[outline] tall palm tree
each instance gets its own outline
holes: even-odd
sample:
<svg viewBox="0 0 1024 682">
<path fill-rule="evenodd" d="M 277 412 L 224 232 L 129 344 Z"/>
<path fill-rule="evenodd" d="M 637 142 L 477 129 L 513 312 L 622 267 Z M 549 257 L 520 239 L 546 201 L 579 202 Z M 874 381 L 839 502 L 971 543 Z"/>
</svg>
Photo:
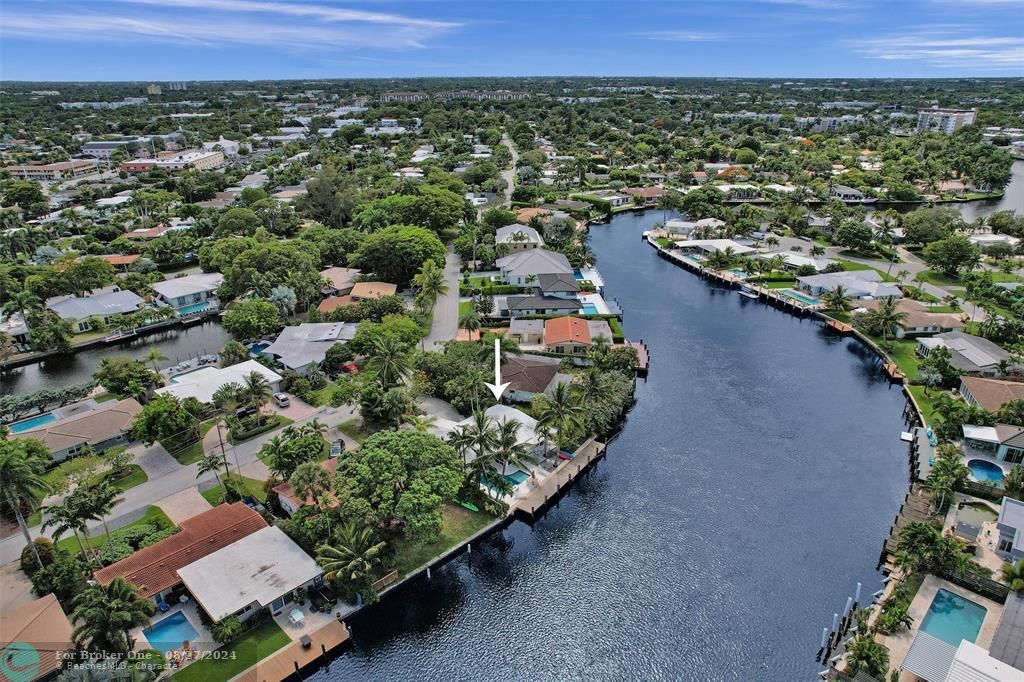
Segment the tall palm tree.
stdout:
<svg viewBox="0 0 1024 682">
<path fill-rule="evenodd" d="M 196 477 L 197 479 L 208 473 L 214 473 L 219 486 L 225 485 L 219 474 L 221 468 L 223 468 L 226 475 L 230 474 L 226 459 L 222 454 L 215 451 L 211 451 L 200 459 L 197 463 L 197 470 Z"/>
<path fill-rule="evenodd" d="M 433 305 L 437 298 L 448 293 L 449 287 L 444 270 L 432 259 L 424 262 L 418 274 L 413 277 L 412 283 L 417 292 L 417 296 Z"/>
<path fill-rule="evenodd" d="M 336 581 L 357 591 L 368 589 L 372 582 L 373 572 L 380 562 L 386 543 L 377 541 L 370 528 L 357 526 L 349 521 L 338 529 L 336 542 L 332 545 L 321 545 L 317 550 L 316 560 L 324 569 L 325 579 Z"/>
<path fill-rule="evenodd" d="M 154 372 L 159 372 L 159 368 L 158 363 L 162 361 L 168 360 L 168 357 L 159 350 L 154 348 L 146 356 L 146 360 L 152 363 Z"/>
<path fill-rule="evenodd" d="M 518 433 L 520 428 L 520 422 L 510 419 L 506 419 L 499 424 L 497 431 L 494 448 L 494 459 L 502 464 L 501 474 L 507 474 L 509 466 L 524 470 L 539 462 L 526 445 L 519 441 Z"/>
<path fill-rule="evenodd" d="M 472 449 L 476 452 L 476 459 L 487 459 L 494 451 L 497 441 L 497 428 L 493 419 L 482 410 L 474 410 L 473 415 L 473 421 L 467 425 L 467 430 Z"/>
<path fill-rule="evenodd" d="M 866 316 L 869 327 L 881 334 L 883 341 L 887 341 L 891 332 L 908 317 L 908 313 L 899 310 L 899 303 L 897 299 L 889 297 L 883 300 L 881 304 L 876 308 L 868 312 Z"/>
<path fill-rule="evenodd" d="M 568 444 L 573 435 L 582 429 L 586 412 L 573 395 L 570 385 L 565 383 L 556 385 L 550 396 L 541 393 L 534 401 L 534 416 L 541 427 L 554 430 L 557 446 L 561 448 Z"/>
<path fill-rule="evenodd" d="M 45 507 L 45 520 L 41 528 L 45 532 L 52 529 L 51 535 L 54 540 L 58 540 L 68 532 L 72 532 L 78 543 L 82 556 L 89 560 L 91 559 L 80 534 L 85 525 L 85 521 L 80 516 L 77 509 L 69 504 L 56 504 Z"/>
<path fill-rule="evenodd" d="M 25 448 L 16 442 L 5 441 L 0 448 L 0 479 L 3 483 L 0 487 L 0 497 L 8 508 L 14 511 L 20 529 L 39 567 L 43 568 L 43 564 L 34 545 L 22 512 L 23 507 L 34 511 L 38 500 L 51 491 L 51 487 L 42 476 L 45 466 L 42 458 L 31 456 Z"/>
<path fill-rule="evenodd" d="M 406 347 L 398 338 L 392 337 L 376 338 L 367 363 L 370 369 L 376 372 L 377 379 L 383 389 L 387 389 L 404 381 L 410 374 L 411 368 Z"/>
<path fill-rule="evenodd" d="M 471 333 L 479 331 L 481 328 L 481 321 L 479 313 L 475 309 L 471 309 L 461 315 L 459 321 L 459 327 L 466 330 Z"/>
<path fill-rule="evenodd" d="M 112 550 L 112 541 L 107 519 L 117 505 L 124 501 L 121 490 L 107 481 L 103 481 L 99 484 L 88 489 L 86 503 L 90 516 L 98 517 L 103 524 L 108 547 Z"/>
<path fill-rule="evenodd" d="M 115 577 L 107 586 L 90 586 L 75 598 L 72 619 L 77 625 L 74 632 L 75 643 L 92 651 L 124 654 L 131 650 L 133 643 L 129 634 L 131 628 L 149 625 L 150 618 L 157 608 L 153 600 L 139 596 L 137 588 L 122 577 Z"/>
<path fill-rule="evenodd" d="M 474 436 L 468 425 L 458 425 L 447 435 L 447 441 L 459 454 L 463 458 L 464 468 L 468 466 L 468 459 L 467 455 L 474 443 Z"/>
<path fill-rule="evenodd" d="M 849 310 L 852 299 L 847 290 L 842 284 L 836 286 L 831 290 L 826 292 L 822 297 L 822 301 L 828 308 L 840 311 L 845 311 Z"/>
<path fill-rule="evenodd" d="M 268 400 L 272 392 L 270 384 L 264 376 L 258 372 L 254 371 L 243 377 L 243 390 L 247 403 L 257 411 L 257 422 L 262 424 L 262 418 L 261 409 Z"/>
<path fill-rule="evenodd" d="M 19 313 L 27 326 L 28 324 L 29 313 L 42 309 L 42 303 L 38 297 L 26 290 L 10 293 L 7 301 L 2 308 L 2 312 L 7 315 Z"/>
</svg>

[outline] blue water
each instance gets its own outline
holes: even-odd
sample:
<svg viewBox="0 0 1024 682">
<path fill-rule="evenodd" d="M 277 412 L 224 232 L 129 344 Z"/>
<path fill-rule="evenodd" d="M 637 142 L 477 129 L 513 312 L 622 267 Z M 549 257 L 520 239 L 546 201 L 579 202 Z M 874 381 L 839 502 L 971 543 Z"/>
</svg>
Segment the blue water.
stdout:
<svg viewBox="0 0 1024 682">
<path fill-rule="evenodd" d="M 573 270 L 574 278 L 577 280 L 582 280 L 583 278 L 581 271 L 579 269 L 575 269 Z"/>
<path fill-rule="evenodd" d="M 55 416 L 51 413 L 47 413 L 9 425 L 9 428 L 12 433 L 18 433 L 42 426 L 42 425 L 56 421 Z"/>
<path fill-rule="evenodd" d="M 143 633 L 152 648 L 164 652 L 173 649 L 181 648 L 185 640 L 194 643 L 199 635 L 181 611 L 154 623 L 151 627 L 144 629 Z"/>
<path fill-rule="evenodd" d="M 992 484 L 1002 488 L 1004 476 L 1002 469 L 993 463 L 978 459 L 968 461 L 968 466 L 971 471 L 974 478 L 981 483 Z"/>
<path fill-rule="evenodd" d="M 594 304 L 588 303 L 583 303 L 582 310 L 583 314 L 598 314 L 598 308 Z"/>
<path fill-rule="evenodd" d="M 184 316 L 202 311 L 209 308 L 209 303 L 204 301 L 204 302 L 194 304 L 181 308 L 177 310 L 179 316 Z"/>
<path fill-rule="evenodd" d="M 253 343 L 253 344 L 249 346 L 250 352 L 255 357 L 272 344 L 264 342 Z"/>
<path fill-rule="evenodd" d="M 979 632 L 986 616 L 987 608 L 944 589 L 939 589 L 931 604 L 927 613 L 920 626 L 920 630 L 940 639 L 957 648 L 963 639 L 973 643 Z"/>
<path fill-rule="evenodd" d="M 781 291 L 782 294 L 786 296 L 805 303 L 813 305 L 820 303 L 819 299 L 790 289 L 786 289 Z"/>
</svg>

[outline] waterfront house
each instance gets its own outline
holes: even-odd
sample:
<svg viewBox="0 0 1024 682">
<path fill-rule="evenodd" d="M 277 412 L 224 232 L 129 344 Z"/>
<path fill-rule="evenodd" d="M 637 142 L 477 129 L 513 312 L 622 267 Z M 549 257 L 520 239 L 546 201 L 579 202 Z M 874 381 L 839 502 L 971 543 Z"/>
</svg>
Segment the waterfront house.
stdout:
<svg viewBox="0 0 1024 682">
<path fill-rule="evenodd" d="M 957 645 L 949 643 L 946 638 L 935 636 L 923 630 L 918 630 L 900 667 L 902 673 L 899 679 L 923 680 L 929 682 L 1024 682 L 1024 672 L 1005 661 L 1005 654 L 1002 659 L 991 654 L 990 651 L 967 639 L 961 639 Z M 1015 644 L 1014 649 L 1020 648 Z"/>
<path fill-rule="evenodd" d="M 988 232 L 976 233 L 968 235 L 968 240 L 977 247 L 983 250 L 987 247 L 996 244 L 1005 244 L 1015 248 L 1020 243 L 1020 239 L 1009 235 Z"/>
<path fill-rule="evenodd" d="M 650 207 L 658 205 L 659 200 L 666 194 L 665 188 L 660 186 L 647 187 L 627 188 L 622 191 L 632 197 L 634 202 L 638 202 L 644 206 Z"/>
<path fill-rule="evenodd" d="M 155 283 L 151 287 L 156 295 L 157 299 L 173 308 L 179 316 L 183 316 L 217 309 L 216 292 L 223 281 L 223 275 L 219 273 L 196 273 L 174 278 Z"/>
<path fill-rule="evenodd" d="M 20 312 L 15 312 L 6 317 L 0 316 L 0 334 L 5 334 L 11 338 L 16 344 L 27 344 L 29 340 L 29 330 L 23 316 Z"/>
<path fill-rule="evenodd" d="M 553 444 L 550 434 L 546 439 L 538 429 L 537 420 L 514 407 L 498 403 L 486 409 L 484 414 L 499 426 L 508 421 L 518 423 L 517 443 L 524 446 L 535 458 L 542 459 Z M 469 417 L 457 422 L 438 417 L 427 431 L 438 437 L 444 439 L 457 428 L 461 426 L 471 426 L 474 422 L 475 417 Z M 495 469 L 502 475 L 508 476 L 511 483 L 518 485 L 531 475 L 533 467 L 521 468 L 505 468 L 501 465 L 495 465 Z M 473 448 L 469 448 L 467 454 L 469 461 L 473 461 L 477 455 Z"/>
<path fill-rule="evenodd" d="M 321 291 L 324 296 L 329 297 L 345 296 L 350 294 L 355 284 L 355 279 L 362 271 L 358 269 L 341 267 L 332 267 L 321 271 L 320 274 L 324 281 Z"/>
<path fill-rule="evenodd" d="M 675 247 L 679 250 L 685 253 L 695 253 L 705 255 L 709 255 L 717 251 L 722 251 L 731 250 L 732 255 L 746 255 L 754 252 L 753 248 L 739 243 L 731 239 L 704 239 L 700 240 L 688 240 L 675 242 Z"/>
<path fill-rule="evenodd" d="M 838 199 L 841 201 L 849 203 L 860 203 L 864 201 L 867 196 L 862 192 L 854 188 L 839 184 L 833 185 L 829 188 L 828 197 Z"/>
<path fill-rule="evenodd" d="M 549 222 L 552 214 L 552 210 L 542 207 L 524 207 L 516 210 L 516 222 L 522 224 L 528 224 L 533 218 L 537 218 L 543 222 Z"/>
<path fill-rule="evenodd" d="M 106 585 L 119 576 L 137 586 L 140 596 L 153 599 L 158 604 L 167 602 L 171 595 L 183 593 L 182 582 L 178 570 L 268 526 L 262 516 L 241 501 L 232 504 L 224 503 L 181 522 L 176 533 L 142 549 L 127 557 L 95 572 L 93 577 L 101 585 Z M 238 580 L 240 574 L 232 577 Z"/>
<path fill-rule="evenodd" d="M 272 488 L 272 492 L 276 495 L 279 505 L 287 515 L 291 516 L 301 508 L 319 503 L 310 494 L 304 499 L 300 499 L 289 482 L 285 481 Z M 333 457 L 320 463 L 321 468 L 325 470 L 333 483 L 335 476 L 338 459 Z M 327 505 L 333 508 L 338 506 L 338 498 L 330 491 L 326 497 Z"/>
<path fill-rule="evenodd" d="M 566 299 L 576 299 L 581 289 L 572 273 L 552 273 L 539 275 L 537 279 L 537 289 L 540 294 L 547 297 L 556 297 Z"/>
<path fill-rule="evenodd" d="M 1007 496 L 1003 498 L 997 520 L 997 526 L 999 533 L 999 537 L 997 545 L 997 551 L 1004 555 L 1007 560 L 1015 562 L 1024 559 L 1024 502 Z"/>
<path fill-rule="evenodd" d="M 626 194 L 621 194 L 612 190 L 599 190 L 588 193 L 588 195 L 608 203 L 612 208 L 624 206 L 632 203 L 632 198 Z"/>
<path fill-rule="evenodd" d="M 969 376 L 962 376 L 959 391 L 961 396 L 967 403 L 981 408 L 989 412 L 996 412 L 1007 402 L 1024 399 L 1024 383 L 1016 381 Z"/>
<path fill-rule="evenodd" d="M 1018 464 L 1024 461 L 1024 428 L 1011 425 L 997 423 L 995 426 L 984 426 L 964 424 L 961 428 L 965 445 L 969 448 L 987 453 L 992 453 L 997 460 L 1011 464 Z"/>
<path fill-rule="evenodd" d="M 500 252 L 509 253 L 543 247 L 544 243 L 543 238 L 534 228 L 519 224 L 511 224 L 496 229 L 495 242 Z"/>
<path fill-rule="evenodd" d="M 31 438 L 41 441 L 51 453 L 54 462 L 59 462 L 82 453 L 87 446 L 97 453 L 103 452 L 117 445 L 131 442 L 131 423 L 143 407 L 134 399 L 98 403 L 93 409 L 49 422 L 37 427 L 11 435 L 12 438 Z"/>
<path fill-rule="evenodd" d="M 512 355 L 501 367 L 502 380 L 509 384 L 504 396 L 513 402 L 528 403 L 538 394 L 550 395 L 558 384 L 571 383 L 573 376 L 559 372 L 560 359 L 546 356 L 532 355 Z"/>
<path fill-rule="evenodd" d="M 92 329 L 94 319 L 102 320 L 103 324 L 109 324 L 115 316 L 137 312 L 144 307 L 145 301 L 133 292 L 114 286 L 86 296 L 62 296 L 49 299 L 45 306 L 63 319 L 69 321 L 77 334 Z"/>
<path fill-rule="evenodd" d="M 580 312 L 584 305 L 577 299 L 531 294 L 525 295 L 511 295 L 504 297 L 496 297 L 495 302 L 499 316 L 512 318 L 530 315 L 565 314 Z"/>
<path fill-rule="evenodd" d="M 350 293 L 351 299 L 355 302 L 367 300 L 372 300 L 395 295 L 397 292 L 397 285 L 385 282 L 369 281 L 358 282 L 353 285 Z"/>
<path fill-rule="evenodd" d="M 905 318 L 895 326 L 893 331 L 896 338 L 901 338 L 927 336 L 953 331 L 960 331 L 964 329 L 966 324 L 961 315 L 949 313 L 939 313 L 931 312 L 929 307 L 917 301 L 906 299 L 900 299 L 897 304 L 897 310 L 905 314 Z M 859 304 L 861 310 L 877 309 L 882 303 L 881 299 L 863 300 Z"/>
<path fill-rule="evenodd" d="M 858 270 L 797 277 L 798 288 L 818 297 L 840 286 L 844 288 L 848 295 L 855 299 L 865 299 L 898 298 L 902 297 L 902 291 L 896 284 L 884 282 L 880 273 L 873 270 Z"/>
<path fill-rule="evenodd" d="M 664 230 L 670 235 L 683 237 L 687 239 L 693 235 L 702 235 L 711 233 L 712 231 L 724 226 L 725 222 L 716 218 L 704 218 L 696 221 L 691 221 L 679 219 L 671 219 L 665 222 L 664 226 Z"/>
<path fill-rule="evenodd" d="M 300 588 L 319 587 L 322 583 L 323 571 L 313 558 L 308 555 L 277 526 L 263 527 L 177 570 L 182 583 L 210 619 L 215 622 L 233 615 L 243 622 L 265 607 L 276 617 L 294 600 L 294 592 Z"/>
<path fill-rule="evenodd" d="M 4 671 L 10 671 L 11 677 L 4 677 L 21 682 L 31 682 L 35 680 L 50 679 L 61 669 L 66 660 L 66 652 L 75 649 L 73 641 L 73 628 L 55 595 L 51 593 L 0 615 L 0 647 L 4 652 L 5 662 Z M 13 657 L 16 648 L 28 653 L 32 652 L 38 656 L 32 665 L 25 668 L 11 670 L 7 665 L 7 657 Z"/>
<path fill-rule="evenodd" d="M 920 356 L 925 357 L 935 348 L 941 346 L 948 348 L 951 356 L 950 364 L 962 373 L 984 376 L 996 376 L 1000 373 L 1000 362 L 1010 361 L 1010 354 L 990 340 L 957 331 L 953 331 L 919 339 L 916 351 Z"/>
<path fill-rule="evenodd" d="M 570 316 L 545 320 L 544 329 L 544 344 L 547 351 L 563 355 L 585 355 L 598 337 L 603 337 L 610 344 L 613 338 L 610 326 L 606 320 L 591 320 Z"/>
<path fill-rule="evenodd" d="M 253 359 L 224 368 L 206 367 L 190 372 L 173 376 L 168 386 L 157 388 L 155 393 L 167 393 L 182 399 L 192 396 L 201 402 L 210 403 L 215 392 L 224 385 L 231 383 L 243 385 L 247 376 L 254 372 L 261 374 L 267 380 L 272 392 L 279 392 L 282 376 Z"/>
<path fill-rule="evenodd" d="M 544 337 L 544 319 L 512 319 L 509 328 L 509 337 L 521 345 L 524 346 L 542 345 Z"/>
<path fill-rule="evenodd" d="M 263 349 L 261 354 L 272 357 L 288 369 L 302 374 L 306 374 L 319 366 L 326 356 L 328 350 L 336 344 L 350 341 L 356 333 L 357 324 L 338 322 L 305 323 L 294 326 L 286 326 L 271 345 Z"/>
<path fill-rule="evenodd" d="M 563 254 L 546 250 L 542 248 L 533 248 L 508 255 L 496 260 L 496 265 L 504 282 L 518 286 L 529 286 L 535 284 L 539 275 L 544 274 L 573 274 L 573 269 Z"/>
<path fill-rule="evenodd" d="M 773 251 L 755 254 L 753 257 L 764 260 L 771 260 L 777 257 L 782 259 L 784 269 L 794 271 L 804 268 L 811 267 L 817 272 L 821 272 L 837 261 L 835 261 L 825 258 L 810 256 L 806 254 L 798 252 L 786 250 L 787 251 Z"/>
</svg>

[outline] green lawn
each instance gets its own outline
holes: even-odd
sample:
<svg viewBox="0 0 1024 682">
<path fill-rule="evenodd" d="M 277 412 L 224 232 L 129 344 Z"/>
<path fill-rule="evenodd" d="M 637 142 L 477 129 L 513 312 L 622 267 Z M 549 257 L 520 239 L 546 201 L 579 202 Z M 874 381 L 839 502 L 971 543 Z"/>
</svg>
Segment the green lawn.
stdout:
<svg viewBox="0 0 1024 682">
<path fill-rule="evenodd" d="M 770 289 L 780 289 L 791 288 L 796 286 L 797 282 L 794 278 L 793 280 L 776 281 L 772 281 L 760 284 Z"/>
<path fill-rule="evenodd" d="M 881 276 L 884 281 L 896 281 L 896 277 L 885 272 L 885 271 L 874 268 L 866 264 L 839 258 L 837 262 L 841 263 L 845 271 L 852 271 L 875 270 Z"/>
<path fill-rule="evenodd" d="M 449 504 L 443 508 L 443 523 L 440 540 L 432 543 L 413 542 L 400 539 L 395 543 L 396 559 L 396 567 L 401 575 L 411 572 L 448 550 L 460 544 L 466 539 L 495 521 L 495 518 L 483 513 L 473 512 L 460 506 Z"/>
<path fill-rule="evenodd" d="M 472 299 L 467 301 L 460 301 L 459 306 L 459 315 L 460 321 L 463 316 L 467 314 L 473 310 L 473 303 Z"/>
<path fill-rule="evenodd" d="M 310 404 L 314 406 L 321 406 L 328 405 L 335 388 L 337 385 L 329 380 L 326 385 L 322 388 L 312 392 L 310 396 Z"/>
<path fill-rule="evenodd" d="M 104 393 L 94 398 L 97 403 L 102 403 L 104 402 L 118 400 L 122 398 L 116 394 L 112 393 Z"/>
<path fill-rule="evenodd" d="M 263 425 L 258 428 L 251 431 L 244 432 L 244 437 L 238 438 L 230 430 L 225 439 L 234 444 L 238 444 L 249 440 L 274 430 L 291 424 L 294 420 L 278 414 L 273 414 L 266 418 Z"/>
<path fill-rule="evenodd" d="M 88 470 L 93 467 L 102 467 L 106 457 L 125 449 L 122 445 L 97 455 L 76 457 L 63 462 L 53 469 L 43 474 L 42 478 L 50 485 L 53 492 L 60 492 L 65 488 L 71 475 Z M 125 490 L 145 482 L 148 478 L 144 471 L 137 465 L 132 464 L 126 476 L 111 480 L 112 484 L 121 490 Z M 27 517 L 26 521 L 30 527 L 38 525 L 41 521 L 41 513 L 37 511 Z M 103 474 L 98 474 L 87 480 L 90 485 L 98 484 L 107 476 Z"/>
<path fill-rule="evenodd" d="M 917 341 L 912 339 L 898 339 L 894 340 L 890 339 L 889 342 L 892 346 L 892 350 L 887 351 L 892 361 L 896 363 L 907 377 L 909 381 L 918 378 L 918 368 L 920 360 L 916 353 Z M 869 337 L 881 346 L 882 343 L 881 337 L 873 336 Z"/>
<path fill-rule="evenodd" d="M 236 474 L 231 474 L 229 479 L 236 480 L 240 480 L 245 491 L 249 495 L 262 502 L 266 502 L 266 494 L 264 490 L 264 482 L 257 479 L 245 477 L 240 477 Z M 225 487 L 221 484 L 203 492 L 201 494 L 212 506 L 216 506 L 222 502 L 225 491 Z M 225 474 L 220 474 L 223 481 Z"/>
<path fill-rule="evenodd" d="M 146 482 L 149 478 L 140 465 L 133 464 L 128 467 L 128 473 L 118 478 L 110 478 L 109 480 L 113 487 L 123 491 Z M 99 474 L 89 479 L 88 483 L 91 487 L 97 485 L 109 477 L 107 474 Z"/>
<path fill-rule="evenodd" d="M 922 272 L 918 275 L 919 279 L 935 285 L 946 286 L 963 286 L 962 280 L 952 278 L 940 272 L 932 270 L 927 270 Z M 1020 282 L 1024 282 L 1024 278 L 1012 273 L 1006 273 L 998 271 L 983 271 L 991 276 L 993 283 Z"/>
<path fill-rule="evenodd" d="M 226 682 L 260 661 L 290 644 L 291 638 L 271 619 L 217 650 L 229 654 L 222 658 L 205 658 L 190 664 L 173 675 L 172 678 L 181 682 Z"/>
<path fill-rule="evenodd" d="M 200 435 L 198 440 L 194 443 L 186 448 L 175 453 L 171 453 L 180 464 L 187 465 L 199 461 L 204 456 L 203 447 L 203 439 L 208 432 L 216 425 L 218 419 L 210 419 L 200 423 L 199 429 Z"/>
<path fill-rule="evenodd" d="M 920 408 L 925 421 L 929 424 L 933 422 L 934 406 L 935 400 L 941 395 L 947 392 L 930 388 L 926 396 L 924 386 L 916 385 L 908 385 L 909 390 L 914 396 Z"/>
<path fill-rule="evenodd" d="M 368 437 L 375 432 L 364 429 L 360 417 L 343 422 L 337 426 L 338 430 L 347 435 L 360 444 Z"/>
<path fill-rule="evenodd" d="M 171 520 L 159 507 L 153 505 L 148 507 L 143 517 L 132 523 L 122 527 L 116 530 L 148 524 L 154 525 L 161 529 L 175 528 L 175 524 Z M 80 549 L 78 543 L 73 534 L 70 534 L 55 543 L 56 548 L 63 549 L 72 554 L 78 553 Z M 100 547 L 107 541 L 102 526 L 91 530 L 92 536 L 87 544 L 92 548 Z"/>
</svg>

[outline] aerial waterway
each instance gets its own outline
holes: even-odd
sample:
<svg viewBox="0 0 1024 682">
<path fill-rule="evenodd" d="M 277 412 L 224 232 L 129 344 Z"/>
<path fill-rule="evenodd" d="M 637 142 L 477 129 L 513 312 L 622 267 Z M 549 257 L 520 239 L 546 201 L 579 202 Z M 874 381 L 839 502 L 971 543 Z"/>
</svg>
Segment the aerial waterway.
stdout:
<svg viewBox="0 0 1024 682">
<path fill-rule="evenodd" d="M 620 216 L 591 230 L 591 242 L 610 293 L 622 303 L 628 336 L 646 341 L 652 354 L 650 379 L 638 385 L 637 404 L 605 459 L 533 527 L 517 521 L 445 566 L 352 618 L 354 646 L 313 678 L 317 680 L 543 680 L 566 679 L 811 680 L 820 668 L 814 661 L 821 632 L 860 580 L 867 596 L 881 586 L 875 567 L 881 542 L 908 487 L 907 449 L 900 441 L 904 396 L 882 378 L 876 358 L 854 339 L 829 336 L 821 326 L 718 288 L 658 257 L 639 237 L 663 216 L 651 211 Z"/>
</svg>

